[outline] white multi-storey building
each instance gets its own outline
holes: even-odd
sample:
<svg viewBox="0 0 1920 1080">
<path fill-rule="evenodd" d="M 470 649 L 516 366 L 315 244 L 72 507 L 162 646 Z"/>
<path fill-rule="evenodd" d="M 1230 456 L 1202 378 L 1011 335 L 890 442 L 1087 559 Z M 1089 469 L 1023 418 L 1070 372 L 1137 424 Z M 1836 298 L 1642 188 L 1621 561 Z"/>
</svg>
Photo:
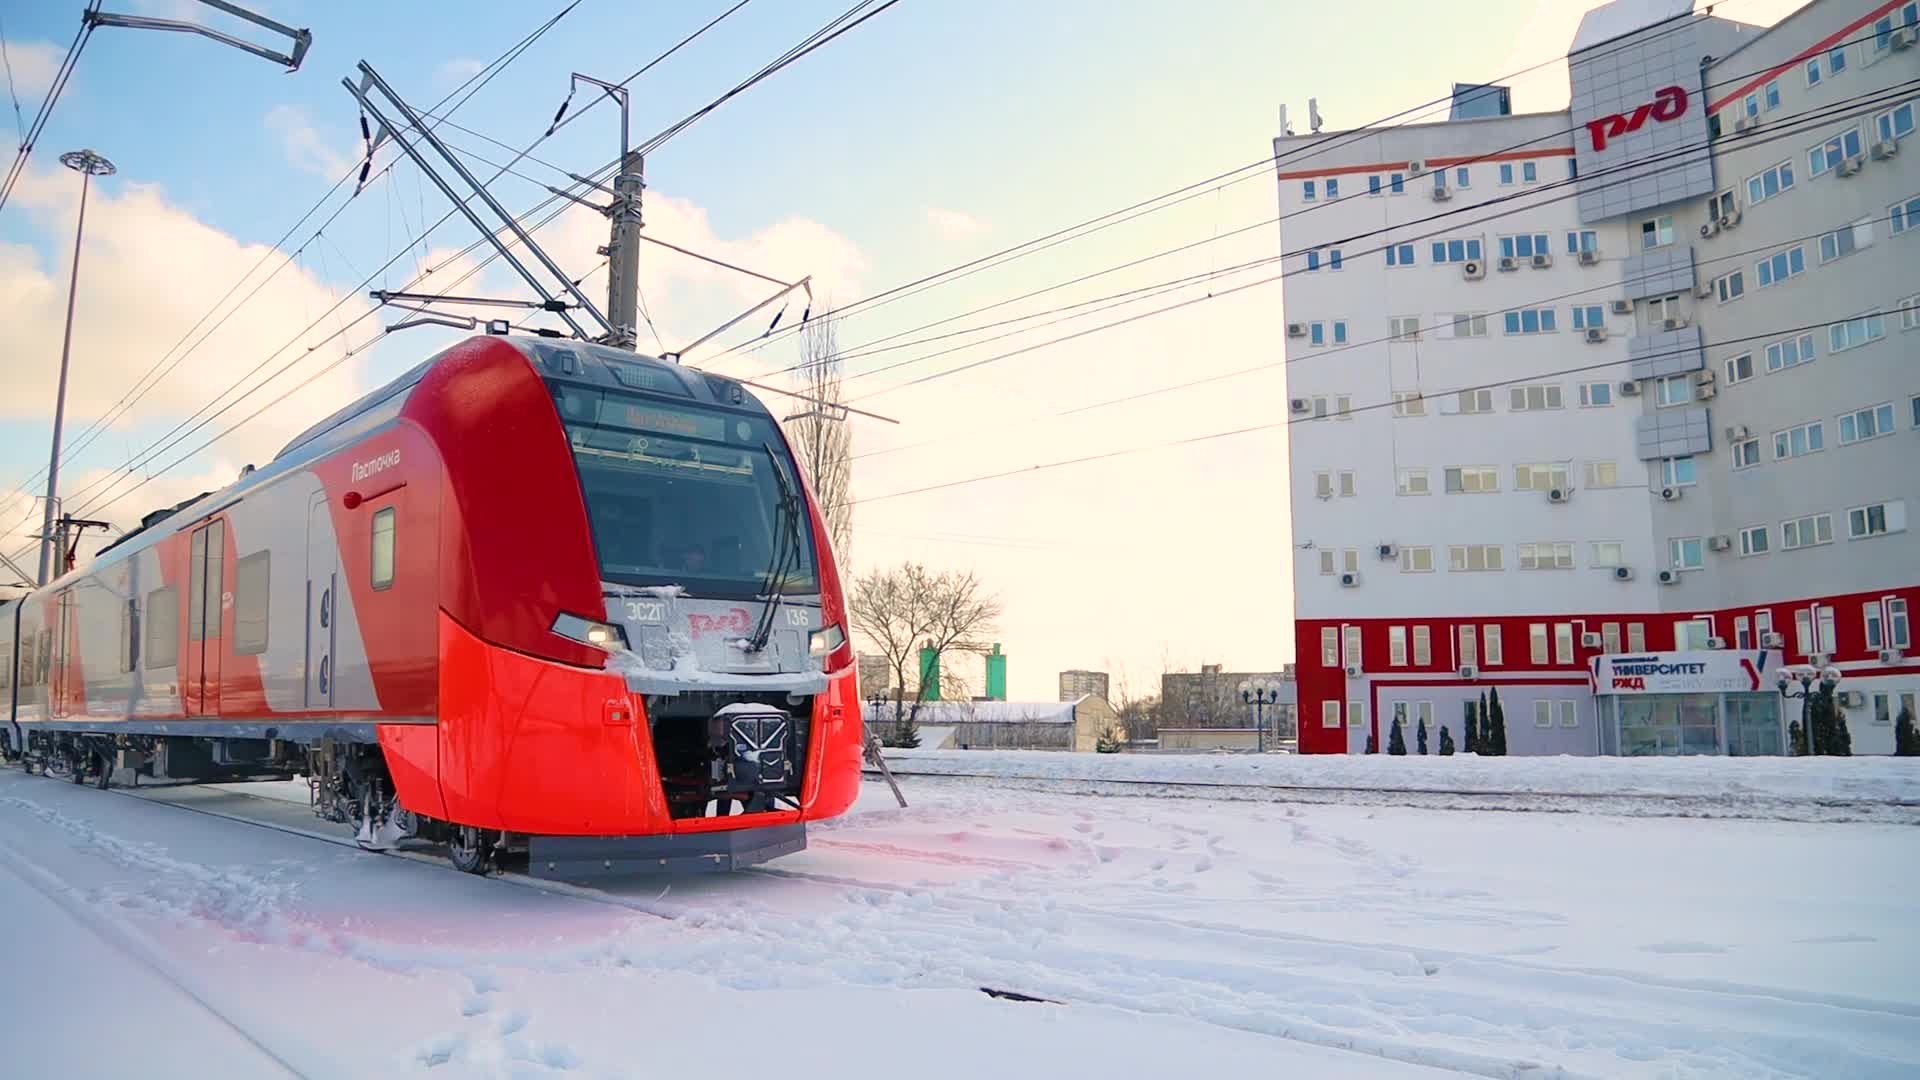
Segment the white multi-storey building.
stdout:
<svg viewBox="0 0 1920 1080">
<path fill-rule="evenodd" d="M 1690 13 L 1688 0 L 1624 0 L 1588 14 L 1569 51 L 1570 109 L 1508 116 L 1500 88 L 1456 87 L 1455 120 L 1276 139 L 1285 285 L 1301 749 L 1358 752 L 1396 717 L 1461 727 L 1464 706 L 1498 688 L 1511 752 L 1780 752 L 1799 706 L 1784 707 L 1773 678 L 1782 663 L 1838 668 L 1856 751 L 1890 751 L 1893 715 L 1915 705 L 1920 665 L 1907 664 L 1909 604 L 1920 603 L 1920 553 L 1901 532 L 1920 483 L 1911 467 L 1920 423 L 1917 244 L 1920 168 L 1897 144 L 1913 127 L 1920 50 L 1910 47 L 1915 3 L 1816 0 L 1772 30 Z M 1648 680 L 1627 662 L 1643 660 L 1676 677 Z"/>
</svg>

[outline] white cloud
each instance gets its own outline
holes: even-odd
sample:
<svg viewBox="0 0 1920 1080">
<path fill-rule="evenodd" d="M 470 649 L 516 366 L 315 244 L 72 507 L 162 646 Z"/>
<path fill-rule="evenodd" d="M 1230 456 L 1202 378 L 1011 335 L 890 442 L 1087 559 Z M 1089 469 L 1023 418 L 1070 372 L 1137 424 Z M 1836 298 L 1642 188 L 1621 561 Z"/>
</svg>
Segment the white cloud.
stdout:
<svg viewBox="0 0 1920 1080">
<path fill-rule="evenodd" d="M 96 185 L 89 202 L 75 322 L 65 430 L 70 453 L 91 421 L 103 415 L 186 335 L 235 280 L 252 270 L 269 249 L 238 241 L 168 202 L 158 188 L 108 181 Z M 357 295 L 311 333 L 300 332 L 338 299 L 340 294 L 296 264 L 285 267 L 236 310 L 230 301 L 188 339 L 193 349 L 177 367 L 150 387 L 115 429 L 69 463 L 61 488 L 70 498 L 89 483 L 88 468 L 120 460 L 165 429 L 240 382 L 220 406 L 254 386 L 262 389 L 151 462 L 154 472 L 240 421 L 299 381 L 342 359 L 348 341 L 361 345 L 380 331 L 373 321 L 308 351 L 338 325 L 367 309 Z M 0 245 L 0 355 L 14 357 L 0 401 L 0 419 L 47 416 L 53 403 L 67 298 L 70 249 L 61 243 L 51 265 L 26 245 Z M 240 462 L 264 463 L 296 432 L 354 395 L 355 367 L 348 360 L 237 431 L 215 450 L 232 464 L 212 468 L 219 484 L 231 483 Z M 70 236 L 79 194 L 71 173 L 57 167 L 25 174 L 8 211 L 21 210 L 48 236 Z M 206 477 L 157 479 L 103 513 L 125 525 L 149 509 L 206 487 Z M 235 292 L 235 301 L 251 292 L 280 261 L 272 257 Z M 9 525 L 24 512 L 0 507 L 0 527 Z M 89 498 L 82 496 L 70 509 L 79 514 Z M 17 469 L 22 478 L 40 463 Z M 289 362 L 285 376 L 267 380 Z"/>
<path fill-rule="evenodd" d="M 9 41 L 6 46 L 7 56 L 11 66 L 14 93 L 18 96 L 25 118 L 31 122 L 33 113 L 57 72 L 65 53 L 64 49 L 50 43 L 31 41 Z"/>
<path fill-rule="evenodd" d="M 481 72 L 486 66 L 484 62 L 470 57 L 457 57 L 445 61 L 439 65 L 435 72 L 434 79 L 439 85 L 449 88 L 460 84 Z"/>
<path fill-rule="evenodd" d="M 960 239 L 976 235 L 984 231 L 985 226 L 972 216 L 960 211 L 938 208 L 927 208 L 926 213 L 927 223 L 936 232 L 948 239 Z"/>
<path fill-rule="evenodd" d="M 338 179 L 361 160 L 361 154 L 341 152 L 315 127 L 305 107 L 284 104 L 273 107 L 264 118 L 266 126 L 280 135 L 287 161 L 296 168 L 322 177 L 330 181 Z"/>
</svg>

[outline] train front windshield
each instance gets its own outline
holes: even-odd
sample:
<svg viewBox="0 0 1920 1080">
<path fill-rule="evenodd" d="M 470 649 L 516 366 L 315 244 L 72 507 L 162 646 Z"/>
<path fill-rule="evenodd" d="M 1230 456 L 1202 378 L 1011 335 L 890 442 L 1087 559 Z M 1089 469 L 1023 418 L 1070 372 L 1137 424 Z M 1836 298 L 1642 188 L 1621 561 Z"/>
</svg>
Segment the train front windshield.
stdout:
<svg viewBox="0 0 1920 1080">
<path fill-rule="evenodd" d="M 558 383 L 552 391 L 571 444 L 585 498 L 603 580 L 639 586 L 676 584 L 696 595 L 743 598 L 774 590 L 788 595 L 818 592 L 816 556 L 797 471 L 771 418 Z M 791 492 L 793 512 L 783 511 L 783 492 Z"/>
</svg>

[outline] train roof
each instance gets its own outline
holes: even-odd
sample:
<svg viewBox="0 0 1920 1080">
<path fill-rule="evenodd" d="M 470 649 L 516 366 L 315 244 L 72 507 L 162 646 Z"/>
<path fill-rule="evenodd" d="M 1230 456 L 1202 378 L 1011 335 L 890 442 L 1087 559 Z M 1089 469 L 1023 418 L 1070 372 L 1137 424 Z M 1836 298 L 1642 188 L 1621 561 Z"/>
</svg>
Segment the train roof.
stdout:
<svg viewBox="0 0 1920 1080">
<path fill-rule="evenodd" d="M 181 513 L 214 498 L 225 504 L 278 475 L 357 440 L 397 418 L 413 390 L 450 349 L 440 351 L 399 376 L 317 422 L 287 443 L 264 468 L 246 467 L 234 484 L 146 514 L 139 525 L 96 553 L 95 560 L 111 551 L 125 556 L 173 533 L 188 518 Z M 615 389 L 672 395 L 722 407 L 744 409 L 770 415 L 763 405 L 737 381 L 613 347 L 577 341 L 506 334 L 497 338 L 515 347 L 545 377 Z"/>
</svg>

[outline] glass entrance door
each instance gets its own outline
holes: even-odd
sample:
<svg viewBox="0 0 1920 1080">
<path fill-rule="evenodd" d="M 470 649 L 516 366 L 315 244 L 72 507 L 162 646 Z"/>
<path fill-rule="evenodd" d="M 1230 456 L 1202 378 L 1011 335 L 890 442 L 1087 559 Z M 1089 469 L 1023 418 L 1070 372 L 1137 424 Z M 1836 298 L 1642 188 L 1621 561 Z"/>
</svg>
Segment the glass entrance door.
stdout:
<svg viewBox="0 0 1920 1080">
<path fill-rule="evenodd" d="M 1720 750 L 1717 726 L 1718 694 L 1658 694 L 1641 696 L 1623 696 L 1619 700 L 1620 753 L 1627 756 L 1714 754 Z"/>
<path fill-rule="evenodd" d="M 1736 756 L 1779 756 L 1783 751 L 1778 695 L 1767 693 L 1729 693 L 1725 698 L 1727 721 L 1727 753 Z"/>
</svg>

